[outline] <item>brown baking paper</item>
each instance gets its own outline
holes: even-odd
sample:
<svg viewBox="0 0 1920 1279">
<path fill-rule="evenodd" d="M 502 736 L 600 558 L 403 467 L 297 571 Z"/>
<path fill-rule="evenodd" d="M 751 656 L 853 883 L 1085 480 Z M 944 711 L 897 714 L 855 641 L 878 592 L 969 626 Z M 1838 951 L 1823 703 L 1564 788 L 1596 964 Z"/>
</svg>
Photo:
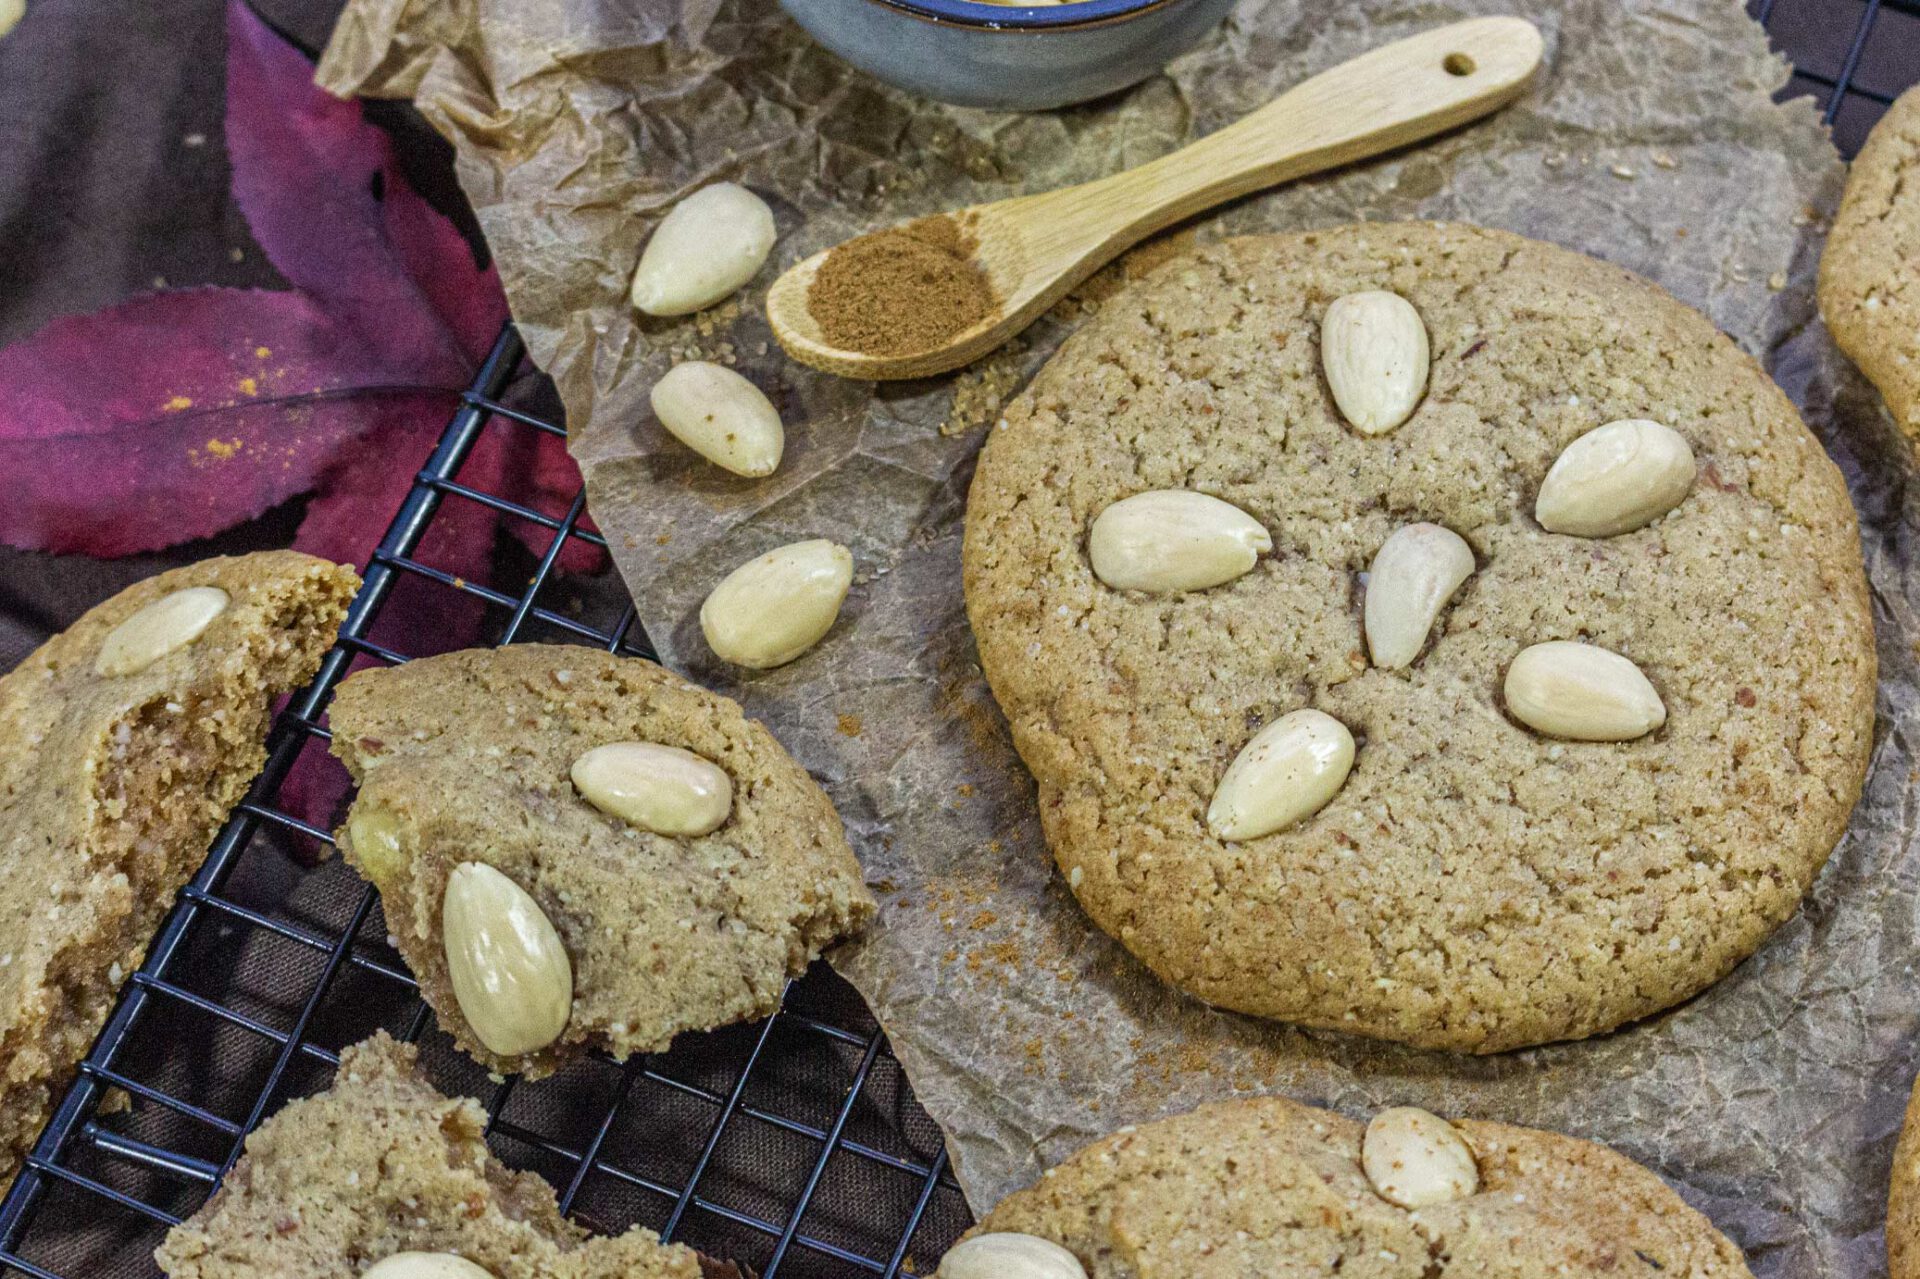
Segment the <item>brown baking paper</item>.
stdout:
<svg viewBox="0 0 1920 1279">
<path fill-rule="evenodd" d="M 1740 1243 L 1760 1276 L 1866 1276 L 1883 1270 L 1880 1229 L 1890 1154 L 1920 1039 L 1909 747 L 1920 685 L 1911 594 L 1916 526 L 1904 448 L 1818 328 L 1811 294 L 1816 256 L 1843 170 L 1807 102 L 1771 103 L 1787 72 L 1734 0 L 1245 1 L 1222 31 L 1131 92 L 1046 115 L 1001 115 L 924 103 L 854 72 L 809 42 L 765 0 L 673 7 L 673 0 L 355 0 L 320 73 L 335 91 L 412 95 L 448 137 L 534 357 L 558 380 L 597 517 L 666 663 L 745 702 L 830 789 L 884 906 L 870 936 L 835 957 L 887 1026 L 921 1100 L 946 1129 L 960 1180 L 981 1210 L 1097 1134 L 1239 1093 L 1280 1092 L 1356 1114 L 1401 1101 L 1603 1140 L 1662 1173 Z M 1096 177 L 1148 159 L 1243 115 L 1302 77 L 1384 41 L 1460 17 L 1520 7 L 1548 32 L 1548 64 L 1533 91 L 1498 117 L 1416 149 L 1252 199 L 1187 228 L 1198 239 L 1367 218 L 1453 218 L 1511 229 L 1602 256 L 1658 280 L 1768 362 L 1848 473 L 1864 522 L 1884 672 L 1877 751 L 1866 799 L 1804 909 L 1729 979 L 1671 1014 L 1594 1041 L 1478 1059 L 1407 1050 L 1220 1013 L 1167 990 L 1089 924 L 1052 869 L 1034 818 L 1034 794 L 978 669 L 960 593 L 960 528 L 973 455 L 1001 402 L 1124 275 L 1111 269 L 1002 353 L 953 378 L 878 386 L 822 376 L 783 359 L 759 310 L 777 270 L 848 236 L 913 216 Z M 859 569 L 842 621 L 816 652 L 778 671 L 748 676 L 711 658 L 696 626 L 697 604 L 727 569 L 775 544 L 813 536 L 848 544 Z M 773 262 L 737 300 L 693 320 L 639 322 L 624 294 L 648 230 L 678 197 L 722 177 L 747 183 L 774 204 L 782 237 Z M 722 474 L 664 436 L 647 409 L 647 387 L 675 359 L 730 361 L 773 395 L 789 428 L 780 474 L 756 483 Z"/>
</svg>

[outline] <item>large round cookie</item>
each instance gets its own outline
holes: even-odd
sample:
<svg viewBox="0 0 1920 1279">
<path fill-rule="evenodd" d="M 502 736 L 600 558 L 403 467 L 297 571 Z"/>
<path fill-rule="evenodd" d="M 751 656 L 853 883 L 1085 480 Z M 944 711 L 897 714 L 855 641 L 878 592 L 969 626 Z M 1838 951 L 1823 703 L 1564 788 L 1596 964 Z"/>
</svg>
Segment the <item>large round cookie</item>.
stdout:
<svg viewBox="0 0 1920 1279">
<path fill-rule="evenodd" d="M 1920 190 L 1910 177 L 1920 153 L 1920 88 L 1903 93 L 1876 125 L 1850 169 L 1844 196 L 1821 259 L 1818 297 L 1821 313 L 1839 346 L 1875 384 L 1905 434 L 1920 440 Z"/>
<path fill-rule="evenodd" d="M 1689 1279 L 1751 1279 L 1739 1250 L 1651 1172 L 1605 1147 L 1553 1133 L 1469 1119 L 1452 1125 L 1470 1146 L 1479 1181 L 1476 1193 L 1409 1211 L 1378 1194 L 1362 1167 L 1362 1123 L 1275 1097 L 1221 1103 L 1101 1139 L 1049 1171 L 1040 1184 L 1009 1196 L 983 1219 L 977 1231 L 1033 1234 L 1071 1250 L 1094 1279 L 1209 1279 L 1258 1275 L 1337 1274 L 1355 1279 L 1433 1279 L 1438 1276 L 1508 1279 L 1685 1276 Z"/>
<path fill-rule="evenodd" d="M 984 668 L 1037 785 L 1044 831 L 1069 884 L 1093 919 L 1172 985 L 1233 1009 L 1434 1047 L 1485 1052 L 1599 1032 L 1683 1000 L 1725 974 L 1790 913 L 1844 829 L 1869 757 L 1875 657 L 1855 519 L 1839 473 L 1759 366 L 1697 314 L 1624 269 L 1500 231 L 1404 223 L 1226 242 L 1167 265 L 1111 302 L 1059 351 L 989 437 L 970 496 L 965 549 L 966 597 Z M 1274 541 L 1249 574 L 1207 591 L 1154 595 L 1109 589 L 1090 572 L 1089 522 L 1120 497 L 1179 486 L 1217 496 L 1255 515 Z M 1681 506 L 1648 528 L 1603 540 L 1545 533 L 1531 515 L 1542 477 L 1568 443 L 1602 423 L 1655 417 L 1691 441 L 1699 477 Z M 1294 828 L 1238 844 L 1211 837 L 1204 816 L 1223 771 L 1259 727 L 1304 706 L 1338 717 L 1360 742 L 1353 772 L 1330 805 Z M 1507 666 L 1525 645 L 1583 639 L 1627 655 L 1650 676 L 1669 712 L 1663 729 L 1626 744 L 1552 741 L 1510 719 L 1501 692 Z M 1337 297 L 1382 288 L 1411 300 L 1431 333 L 1432 371 L 1424 401 L 1397 431 L 1364 436 L 1341 419 L 1320 370 L 1319 319 Z M 1372 669 L 1361 634 L 1362 574 L 1389 532 L 1417 520 L 1444 523 L 1471 543 L 1478 569 L 1436 624 L 1432 644 L 1404 671 Z"/>
</svg>

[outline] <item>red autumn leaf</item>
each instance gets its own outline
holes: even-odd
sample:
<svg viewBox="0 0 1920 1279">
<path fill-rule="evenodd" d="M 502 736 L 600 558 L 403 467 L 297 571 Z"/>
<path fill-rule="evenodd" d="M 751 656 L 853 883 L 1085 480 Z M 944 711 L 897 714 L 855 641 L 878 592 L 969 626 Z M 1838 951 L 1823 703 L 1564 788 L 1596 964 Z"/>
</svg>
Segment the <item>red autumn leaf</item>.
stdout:
<svg viewBox="0 0 1920 1279">
<path fill-rule="evenodd" d="M 340 324 L 377 340 L 384 351 L 423 376 L 464 385 L 508 316 L 494 268 L 480 269 L 459 229 L 411 190 L 391 135 L 365 119 L 361 104 L 336 98 L 313 85 L 313 63 L 269 28 L 240 0 L 229 0 L 226 138 L 234 198 L 269 261 L 292 285 L 317 299 Z"/>
<path fill-rule="evenodd" d="M 215 533 L 313 487 L 367 434 L 380 429 L 432 438 L 507 314 L 497 275 L 480 269 L 458 230 L 407 186 L 390 138 L 365 120 L 358 104 L 336 100 L 313 85 L 311 64 L 235 0 L 229 6 L 227 135 L 237 199 L 272 262 L 297 288 L 287 292 L 202 289 L 143 296 L 87 316 L 67 317 L 0 352 L 0 539 L 27 548 L 119 556 Z M 305 538 L 319 552 L 346 561 L 363 560 L 370 538 L 364 526 L 335 539 Z M 85 458 L 86 483 L 73 483 L 75 457 Z"/>
<path fill-rule="evenodd" d="M 419 388 L 411 369 L 388 360 L 336 326 L 315 302 L 299 293 L 203 289 L 143 296 L 95 314 L 59 319 L 29 338 L 0 350 L 0 539 L 20 547 L 110 556 L 132 553 L 218 532 L 305 490 L 347 442 L 383 420 L 444 418 L 455 401 L 452 394 Z"/>
</svg>

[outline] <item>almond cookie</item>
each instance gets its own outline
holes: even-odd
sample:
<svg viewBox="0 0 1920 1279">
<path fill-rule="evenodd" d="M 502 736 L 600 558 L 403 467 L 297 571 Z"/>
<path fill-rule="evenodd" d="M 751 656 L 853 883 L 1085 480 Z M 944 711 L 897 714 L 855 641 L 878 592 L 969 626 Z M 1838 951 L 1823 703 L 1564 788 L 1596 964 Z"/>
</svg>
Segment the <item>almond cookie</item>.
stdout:
<svg viewBox="0 0 1920 1279">
<path fill-rule="evenodd" d="M 1920 1084 L 1910 1098 L 1893 1160 L 1885 1234 L 1889 1264 L 1889 1279 L 1920 1279 Z"/>
<path fill-rule="evenodd" d="M 1043 831 L 1068 884 L 1092 918 L 1170 984 L 1225 1008 L 1437 1048 L 1485 1053 L 1601 1032 L 1686 999 L 1724 975 L 1791 913 L 1845 828 L 1870 755 L 1876 657 L 1854 512 L 1838 471 L 1761 368 L 1699 314 L 1619 267 L 1505 233 L 1444 224 L 1382 224 L 1226 242 L 1168 264 L 1111 301 L 1060 350 L 989 435 L 970 494 L 963 564 L 968 607 L 984 670 L 1037 785 Z M 1088 545 L 1115 504 L 1166 491 L 1215 498 L 1155 538 L 1134 536 L 1139 560 L 1190 544 L 1233 572 L 1196 578 L 1115 574 Z M 1336 335 L 1321 330 L 1336 302 L 1384 293 L 1406 303 L 1350 308 Z"/>
<path fill-rule="evenodd" d="M 421 1253 L 440 1262 L 439 1269 L 422 1262 L 412 1273 L 422 1276 L 498 1279 L 702 1279 L 700 1254 L 637 1227 L 616 1238 L 593 1237 L 560 1214 L 553 1191 L 536 1174 L 511 1171 L 492 1158 L 485 1143 L 486 1113 L 475 1100 L 447 1098 L 417 1074 L 414 1049 L 380 1033 L 345 1052 L 330 1090 L 289 1104 L 255 1131 L 221 1189 L 195 1215 L 168 1233 L 155 1257 L 169 1279 L 323 1279 L 360 1274 L 385 1262 L 394 1279 L 408 1275 L 395 1256 Z M 738 1275 L 731 1267 L 714 1267 L 712 1276 Z"/>
<path fill-rule="evenodd" d="M 1003 1199 L 941 1263 L 941 1279 L 1128 1279 L 1330 1274 L 1369 1279 L 1531 1279 L 1623 1276 L 1752 1279 L 1739 1249 L 1651 1172 L 1604 1146 L 1553 1133 L 1476 1120 L 1452 1121 L 1407 1107 L 1382 1111 L 1368 1124 L 1276 1097 L 1223 1102 L 1099 1140 L 1048 1171 L 1041 1183 Z M 973 1252 L 999 1263 L 974 1269 Z"/>
<path fill-rule="evenodd" d="M 1899 97 L 1877 123 L 1850 168 L 1844 195 L 1821 258 L 1818 289 L 1819 309 L 1836 342 L 1877 387 L 1905 435 L 1920 441 L 1920 194 L 1910 176 L 1920 152 L 1920 89 L 1910 89 Z"/>
<path fill-rule="evenodd" d="M 285 551 L 206 560 L 142 581 L 94 608 L 0 679 L 0 877 L 8 886 L 0 907 L 0 1184 L 9 1178 L 104 1021 L 125 975 L 137 967 L 153 932 L 262 764 L 272 698 L 310 680 L 334 638 L 359 580 L 351 569 Z"/>
<path fill-rule="evenodd" d="M 332 706 L 333 746 L 361 787 L 338 841 L 351 864 L 379 888 L 391 931 L 443 1027 L 476 1059 L 497 1070 L 543 1075 L 592 1044 L 619 1057 L 664 1049 L 677 1033 L 762 1016 L 777 1008 L 784 986 L 833 941 L 860 928 L 875 909 L 831 802 L 771 735 L 732 703 L 647 662 L 568 645 L 463 651 L 355 675 L 343 684 Z"/>
</svg>

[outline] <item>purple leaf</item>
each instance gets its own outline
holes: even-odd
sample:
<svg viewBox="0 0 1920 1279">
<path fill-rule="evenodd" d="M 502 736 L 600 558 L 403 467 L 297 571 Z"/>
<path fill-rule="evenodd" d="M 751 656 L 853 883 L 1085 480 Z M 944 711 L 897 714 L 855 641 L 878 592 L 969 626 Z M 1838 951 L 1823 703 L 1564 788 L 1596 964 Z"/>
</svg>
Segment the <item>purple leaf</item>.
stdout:
<svg viewBox="0 0 1920 1279">
<path fill-rule="evenodd" d="M 91 315 L 63 318 L 0 352 L 0 539 L 17 546 L 110 557 L 213 534 L 308 489 L 353 438 L 381 422 L 443 420 L 455 401 L 453 390 L 421 386 L 414 371 L 339 329 L 315 302 L 297 293 L 204 289 L 143 296 Z"/>
<path fill-rule="evenodd" d="M 481 271 L 459 230 L 410 189 L 389 134 L 365 120 L 360 104 L 336 99 L 313 84 L 313 65 L 239 0 L 229 0 L 226 140 L 233 171 L 233 195 L 269 260 L 290 282 L 319 300 L 340 323 L 377 339 L 425 378 L 465 381 L 507 317 L 504 298 L 494 268 Z"/>
<path fill-rule="evenodd" d="M 312 84 L 312 66 L 238 0 L 229 0 L 227 137 L 236 199 L 273 264 L 296 286 L 292 293 L 207 289 L 143 296 L 87 316 L 63 318 L 0 353 L 0 540 L 28 548 L 119 556 L 215 533 L 336 476 L 356 438 L 380 433 L 375 463 L 411 434 L 429 444 L 507 314 L 496 271 L 480 269 L 459 231 L 407 186 L 389 136 L 365 120 L 360 105 L 333 98 Z M 368 528 L 325 516 L 321 515 L 302 543 L 336 559 L 358 561 L 367 549 Z"/>
</svg>

